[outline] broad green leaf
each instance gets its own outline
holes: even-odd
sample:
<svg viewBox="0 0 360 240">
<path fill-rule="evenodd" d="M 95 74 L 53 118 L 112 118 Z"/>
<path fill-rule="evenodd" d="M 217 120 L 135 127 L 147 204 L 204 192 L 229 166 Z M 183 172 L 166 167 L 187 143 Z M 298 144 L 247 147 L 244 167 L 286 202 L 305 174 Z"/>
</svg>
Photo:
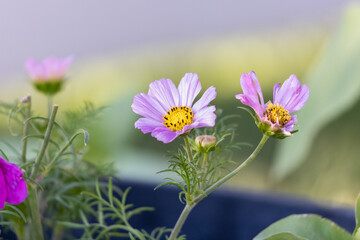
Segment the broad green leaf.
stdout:
<svg viewBox="0 0 360 240">
<path fill-rule="evenodd" d="M 283 232 L 285 233 L 279 233 L 271 236 L 263 240 L 307 240 L 304 238 L 299 237 L 287 232 Z"/>
<path fill-rule="evenodd" d="M 354 231 L 354 235 L 359 238 L 356 239 L 360 239 L 359 233 L 360 233 L 359 229 L 360 227 L 360 193 L 357 198 L 355 209 L 355 214 L 356 226 Z"/>
<path fill-rule="evenodd" d="M 323 53 L 305 80 L 309 87 L 310 91 L 310 97 L 304 108 L 298 112 L 299 126 L 299 132 L 292 137 L 281 142 L 275 154 L 275 162 L 271 170 L 274 177 L 281 179 L 293 171 L 304 161 L 306 156 L 311 148 L 313 141 L 319 131 L 325 126 L 337 118 L 356 103 L 359 98 L 360 92 L 360 19 L 360 4 L 354 3 L 349 6 L 339 30 L 333 35 Z"/>
<path fill-rule="evenodd" d="M 271 225 L 256 236 L 253 240 L 262 240 L 269 239 L 274 240 L 278 238 L 271 239 L 270 237 L 280 233 L 290 233 L 297 237 L 301 239 L 302 238 L 308 240 L 352 240 L 352 236 L 346 231 L 334 223 L 329 220 L 320 217 L 320 216 L 309 214 L 304 214 L 300 215 L 292 215 L 276 222 Z"/>
</svg>

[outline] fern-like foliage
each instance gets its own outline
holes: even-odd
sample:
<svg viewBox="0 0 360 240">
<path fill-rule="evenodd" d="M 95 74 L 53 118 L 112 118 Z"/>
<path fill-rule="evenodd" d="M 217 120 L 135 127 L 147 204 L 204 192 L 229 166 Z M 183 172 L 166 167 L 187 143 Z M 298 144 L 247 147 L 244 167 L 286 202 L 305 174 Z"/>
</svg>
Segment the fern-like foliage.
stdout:
<svg viewBox="0 0 360 240">
<path fill-rule="evenodd" d="M 81 219 L 81 223 L 78 223 L 66 221 L 61 222 L 62 225 L 70 228 L 83 230 L 83 232 L 79 239 L 84 240 L 101 240 L 110 239 L 113 237 L 122 237 L 134 240 L 159 240 L 164 238 L 166 233 L 170 232 L 170 230 L 165 228 L 157 228 L 150 233 L 148 233 L 144 230 L 139 230 L 131 226 L 130 219 L 135 215 L 140 214 L 145 211 L 152 211 L 154 208 L 146 207 L 139 207 L 135 208 L 132 204 L 127 204 L 127 197 L 131 188 L 127 188 L 124 192 L 121 192 L 113 186 L 111 177 L 109 179 L 106 187 L 98 181 L 96 181 L 95 193 L 91 192 L 82 192 L 83 197 L 82 206 L 80 210 Z"/>
<path fill-rule="evenodd" d="M 43 140 L 49 119 L 45 117 L 34 116 L 32 112 L 28 118 L 26 116 L 26 104 L 21 101 L 17 101 L 12 104 L 0 103 L 0 114 L 7 116 L 8 128 L 14 139 L 9 141 L 0 140 L 0 155 L 5 159 L 16 164 L 24 170 L 24 177 L 28 184 L 37 186 L 38 192 L 39 210 L 42 217 L 42 224 L 45 233 L 52 233 L 46 239 L 69 239 L 71 232 L 59 225 L 58 221 L 78 221 L 81 217 L 78 210 L 82 203 L 82 197 L 80 193 L 84 191 L 89 191 L 95 188 L 95 178 L 111 174 L 112 167 L 107 165 L 96 166 L 85 160 L 87 149 L 74 144 L 75 139 L 83 136 L 83 143 L 87 145 L 89 138 L 89 133 L 83 129 L 79 129 L 80 125 L 85 126 L 90 125 L 101 113 L 105 107 L 96 108 L 92 103 L 85 103 L 83 107 L 68 113 L 58 121 L 55 122 L 48 146 L 46 150 L 45 156 L 40 166 L 39 176 L 35 179 L 30 179 L 29 177 L 41 144 Z M 27 220 L 29 215 L 25 201 L 15 207 L 8 204 L 4 210 L 0 211 L 0 220 L 2 225 L 11 229 L 15 232 L 19 239 L 24 239 Z M 22 146 L 26 140 L 28 147 L 26 153 L 26 163 L 23 158 L 23 151 Z M 25 136 L 23 134 L 23 129 L 26 124 L 28 125 L 28 130 Z"/>
<path fill-rule="evenodd" d="M 99 119 L 99 118 L 103 112 L 106 108 L 105 106 L 97 107 L 92 103 L 90 102 L 84 102 L 83 106 L 75 110 L 65 112 L 64 125 L 64 127 L 66 131 L 71 133 L 76 131 L 77 129 L 82 128 L 86 128 L 88 129 L 92 123 Z"/>
<path fill-rule="evenodd" d="M 179 198 L 182 203 L 190 202 L 205 190 L 217 181 L 227 173 L 229 164 L 233 163 L 231 159 L 234 149 L 240 150 L 240 146 L 248 144 L 244 143 L 235 143 L 235 133 L 236 124 L 228 124 L 227 121 L 232 118 L 236 118 L 237 116 L 219 117 L 216 126 L 212 128 L 204 128 L 196 129 L 191 133 L 189 135 L 190 153 L 193 157 L 193 161 L 190 160 L 188 155 L 186 145 L 175 153 L 170 155 L 171 157 L 169 168 L 158 172 L 161 173 L 171 173 L 176 177 L 168 177 L 164 179 L 167 181 L 159 185 L 156 188 L 166 185 L 172 185 L 176 186 L 180 189 Z M 215 145 L 212 147 L 212 151 L 205 153 L 199 150 L 199 147 L 195 143 L 195 137 L 200 135 L 210 135 L 215 136 L 217 140 Z"/>
</svg>

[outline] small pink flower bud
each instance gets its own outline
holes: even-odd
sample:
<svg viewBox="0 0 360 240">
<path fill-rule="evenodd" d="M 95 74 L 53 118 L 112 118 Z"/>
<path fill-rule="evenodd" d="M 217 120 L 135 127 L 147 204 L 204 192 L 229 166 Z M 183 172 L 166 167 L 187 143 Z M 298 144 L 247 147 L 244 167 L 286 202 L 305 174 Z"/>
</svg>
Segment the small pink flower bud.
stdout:
<svg viewBox="0 0 360 240">
<path fill-rule="evenodd" d="M 22 103 L 29 103 L 31 100 L 31 96 L 29 93 L 28 95 L 24 97 L 19 101 Z"/>
<path fill-rule="evenodd" d="M 212 135 L 199 135 L 201 136 L 197 136 L 195 140 L 195 144 L 200 152 L 208 152 L 214 150 L 213 146 L 214 147 L 216 143 L 216 137 Z"/>
</svg>

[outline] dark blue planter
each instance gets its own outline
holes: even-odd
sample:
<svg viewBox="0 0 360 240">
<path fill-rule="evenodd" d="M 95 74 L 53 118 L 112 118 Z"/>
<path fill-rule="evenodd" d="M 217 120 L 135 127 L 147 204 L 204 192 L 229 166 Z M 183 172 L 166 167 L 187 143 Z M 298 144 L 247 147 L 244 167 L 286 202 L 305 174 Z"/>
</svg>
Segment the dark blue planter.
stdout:
<svg viewBox="0 0 360 240">
<path fill-rule="evenodd" d="M 354 213 L 353 209 L 341 207 L 332 207 L 320 205 L 307 200 L 294 198 L 289 196 L 260 192 L 219 189 L 206 198 L 199 204 L 194 209 L 189 216 L 181 232 L 182 234 L 186 234 L 188 240 L 250 240 L 273 222 L 292 214 L 311 213 L 320 215 L 333 221 L 350 232 L 352 232 L 355 226 Z M 146 230 L 149 232 L 155 228 L 163 226 L 171 228 L 175 225 L 176 221 L 184 206 L 179 202 L 178 195 L 178 188 L 166 186 L 154 191 L 155 184 L 113 180 L 115 185 L 116 184 L 122 189 L 131 187 L 127 202 L 135 205 L 135 207 L 146 206 L 154 207 L 156 211 L 150 212 L 145 212 L 132 218 L 130 222 L 135 227 Z M 0 233 L 0 238 L 8 240 L 15 238 L 11 233 Z"/>
<path fill-rule="evenodd" d="M 355 227 L 354 210 L 350 208 L 325 206 L 314 203 L 308 200 L 294 198 L 289 196 L 260 192 L 220 189 L 215 191 L 196 206 L 189 216 L 183 228 L 181 233 L 186 235 L 188 240 L 250 240 L 272 223 L 291 214 L 311 213 L 320 215 L 333 221 L 351 233 Z M 135 226 L 149 230 L 159 226 L 173 227 L 184 206 L 178 201 L 178 189 L 170 187 L 164 187 L 154 191 L 155 185 L 141 183 L 121 182 L 120 185 L 123 189 L 131 185 L 132 189 L 129 194 L 129 202 L 135 204 L 135 206 L 153 206 L 156 210 L 153 212 L 147 212 L 139 216 L 134 217 L 132 222 Z"/>
</svg>

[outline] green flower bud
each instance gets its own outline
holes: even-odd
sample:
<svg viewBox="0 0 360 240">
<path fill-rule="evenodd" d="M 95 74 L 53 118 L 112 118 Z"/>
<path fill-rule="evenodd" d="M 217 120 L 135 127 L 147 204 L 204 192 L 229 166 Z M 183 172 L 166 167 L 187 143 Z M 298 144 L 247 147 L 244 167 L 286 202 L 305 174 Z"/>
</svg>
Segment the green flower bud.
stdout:
<svg viewBox="0 0 360 240">
<path fill-rule="evenodd" d="M 199 135 L 201 136 L 197 136 L 195 140 L 195 144 L 200 152 L 205 152 L 203 153 L 209 152 L 215 150 L 216 140 L 217 140 L 215 136 L 209 135 Z"/>
</svg>

